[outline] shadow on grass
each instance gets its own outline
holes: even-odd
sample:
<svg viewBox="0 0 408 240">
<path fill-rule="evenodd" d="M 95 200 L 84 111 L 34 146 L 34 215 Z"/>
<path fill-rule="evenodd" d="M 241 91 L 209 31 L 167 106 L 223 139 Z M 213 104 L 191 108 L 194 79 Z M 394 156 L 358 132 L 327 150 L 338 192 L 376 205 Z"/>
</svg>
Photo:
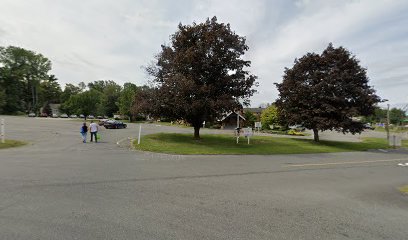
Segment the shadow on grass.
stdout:
<svg viewBox="0 0 408 240">
<path fill-rule="evenodd" d="M 388 148 L 385 139 L 364 139 L 363 142 L 349 142 L 327 141 L 315 142 L 309 139 L 281 138 L 277 138 L 266 136 L 256 136 L 251 138 L 249 146 L 245 137 L 240 137 L 240 141 L 237 145 L 235 136 L 229 135 L 210 135 L 212 134 L 202 135 L 201 140 L 194 140 L 192 134 L 178 134 L 161 133 L 144 136 L 141 145 L 135 146 L 135 148 L 140 150 L 158 152 L 180 154 L 256 154 L 260 155 L 271 154 L 290 154 L 313 153 L 341 152 L 350 151 L 364 151 L 369 149 L 384 148 Z"/>
</svg>

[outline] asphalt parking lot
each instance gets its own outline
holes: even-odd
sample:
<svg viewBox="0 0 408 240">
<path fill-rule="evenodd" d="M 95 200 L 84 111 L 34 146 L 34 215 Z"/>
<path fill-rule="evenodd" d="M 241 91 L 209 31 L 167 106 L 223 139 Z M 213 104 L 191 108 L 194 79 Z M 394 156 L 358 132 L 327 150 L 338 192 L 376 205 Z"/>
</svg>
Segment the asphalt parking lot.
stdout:
<svg viewBox="0 0 408 240">
<path fill-rule="evenodd" d="M 0 150 L 0 239 L 408 239 L 408 196 L 399 192 L 398 187 L 408 185 L 408 167 L 397 166 L 408 161 L 408 150 L 355 152 L 350 153 L 253 156 L 180 156 L 140 152 L 129 149 L 129 139 L 137 136 L 139 124 L 129 124 L 127 129 L 109 130 L 101 129 L 101 143 L 82 143 L 79 132 L 81 122 L 75 120 L 14 117 L 5 116 L 7 136 L 12 139 L 28 141 L 28 145 L 18 148 Z M 148 124 L 142 126 L 142 134 L 158 132 L 190 132 L 191 129 Z M 332 139 L 334 135 L 322 135 Z M 217 131 L 203 130 L 212 133 Z"/>
</svg>

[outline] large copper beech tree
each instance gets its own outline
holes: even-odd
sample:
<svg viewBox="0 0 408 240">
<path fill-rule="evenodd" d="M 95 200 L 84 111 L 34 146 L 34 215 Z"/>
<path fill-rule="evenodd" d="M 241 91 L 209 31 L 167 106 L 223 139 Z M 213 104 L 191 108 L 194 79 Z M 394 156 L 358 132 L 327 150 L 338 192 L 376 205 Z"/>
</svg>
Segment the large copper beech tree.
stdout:
<svg viewBox="0 0 408 240">
<path fill-rule="evenodd" d="M 256 92 L 252 88 L 256 82 L 256 76 L 250 74 L 246 68 L 250 67 L 250 61 L 244 60 L 243 55 L 248 49 L 245 38 L 238 35 L 230 29 L 230 25 L 216 22 L 218 18 L 214 17 L 199 24 L 185 25 L 179 24 L 178 29 L 170 38 L 170 43 L 162 46 L 161 52 L 156 56 L 157 62 L 147 68 L 147 72 L 154 78 L 155 96 L 150 104 L 154 105 L 153 115 L 174 119 L 182 119 L 194 126 L 194 139 L 200 139 L 199 131 L 203 121 L 209 121 L 240 107 L 240 101 L 245 105 L 249 104 L 249 98 Z"/>
<path fill-rule="evenodd" d="M 363 116 L 367 116 L 373 113 L 376 105 L 381 99 L 375 94 L 375 90 L 367 84 L 369 80 L 366 74 L 366 69 L 360 66 L 358 61 L 349 51 L 342 47 L 335 48 L 330 44 L 321 54 L 309 53 L 300 58 L 295 60 L 294 65 L 291 69 L 286 68 L 284 74 L 282 83 L 276 85 L 279 91 L 279 97 L 276 103 L 278 107 L 281 118 L 285 120 L 288 124 L 303 124 L 306 128 L 314 130 L 314 140 L 319 141 L 318 131 L 332 130 L 355 133 L 360 133 L 363 129 L 363 124 L 353 120 L 353 117 Z"/>
</svg>

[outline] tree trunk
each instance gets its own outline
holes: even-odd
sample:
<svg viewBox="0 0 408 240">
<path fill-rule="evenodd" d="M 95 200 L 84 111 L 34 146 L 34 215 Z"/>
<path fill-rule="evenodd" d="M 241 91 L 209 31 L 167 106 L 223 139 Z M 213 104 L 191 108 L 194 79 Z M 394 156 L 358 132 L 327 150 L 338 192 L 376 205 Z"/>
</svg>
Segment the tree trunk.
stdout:
<svg viewBox="0 0 408 240">
<path fill-rule="evenodd" d="M 319 142 L 319 140 L 318 129 L 313 129 L 314 136 L 314 140 L 315 142 Z"/>
<path fill-rule="evenodd" d="M 195 140 L 199 140 L 200 138 L 199 132 L 200 130 L 200 126 L 194 126 L 194 138 Z"/>
<path fill-rule="evenodd" d="M 35 96 L 34 89 L 34 85 L 31 86 L 32 90 L 31 88 L 32 96 L 32 105 L 30 111 L 33 112 L 34 112 L 35 104 Z"/>
</svg>

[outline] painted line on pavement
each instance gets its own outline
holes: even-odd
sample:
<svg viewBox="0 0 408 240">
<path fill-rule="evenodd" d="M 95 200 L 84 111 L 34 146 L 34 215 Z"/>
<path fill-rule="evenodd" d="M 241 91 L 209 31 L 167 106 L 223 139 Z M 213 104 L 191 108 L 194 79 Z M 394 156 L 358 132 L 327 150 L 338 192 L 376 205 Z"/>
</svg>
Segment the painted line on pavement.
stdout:
<svg viewBox="0 0 408 240">
<path fill-rule="evenodd" d="M 338 162 L 320 163 L 312 163 L 300 164 L 286 165 L 283 167 L 300 167 L 315 166 L 319 166 L 334 165 L 338 165 L 357 164 L 368 163 L 387 162 L 400 161 L 404 161 L 408 160 L 408 158 L 403 158 L 399 159 L 395 159 L 377 160 L 357 161 L 355 161 L 349 162 L 351 161 L 345 162 Z"/>
</svg>

